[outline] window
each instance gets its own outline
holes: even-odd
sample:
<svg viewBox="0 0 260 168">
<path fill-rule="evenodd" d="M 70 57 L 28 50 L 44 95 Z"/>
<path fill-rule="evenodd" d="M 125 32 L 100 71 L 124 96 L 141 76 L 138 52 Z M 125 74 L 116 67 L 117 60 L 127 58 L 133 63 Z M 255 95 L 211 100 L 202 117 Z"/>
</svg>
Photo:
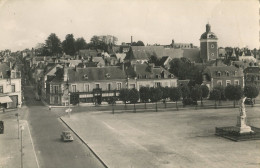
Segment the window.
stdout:
<svg viewBox="0 0 260 168">
<path fill-rule="evenodd" d="M 230 76 L 229 72 L 226 72 L 226 76 Z"/>
<path fill-rule="evenodd" d="M 230 80 L 226 80 L 226 86 L 230 85 L 231 83 L 231 81 Z"/>
<path fill-rule="evenodd" d="M 76 92 L 76 85 L 72 85 L 72 92 Z"/>
<path fill-rule="evenodd" d="M 222 80 L 218 80 L 217 82 L 217 86 L 218 85 L 222 86 Z"/>
<path fill-rule="evenodd" d="M 95 86 L 96 89 L 100 88 L 100 84 L 98 83 L 96 83 Z"/>
<path fill-rule="evenodd" d="M 214 56 L 214 53 L 211 53 L 211 56 Z"/>
<path fill-rule="evenodd" d="M 109 82 L 107 85 L 107 90 L 110 91 L 111 89 L 111 84 Z"/>
<path fill-rule="evenodd" d="M 211 48 L 214 48 L 214 44 L 211 44 Z"/>
<path fill-rule="evenodd" d="M 89 84 L 84 84 L 84 90 L 85 92 L 89 92 Z"/>
<path fill-rule="evenodd" d="M 15 78 L 15 72 L 11 72 L 11 78 Z"/>
<path fill-rule="evenodd" d="M 122 83 L 117 83 L 117 90 L 121 90 L 122 87 Z"/>
<path fill-rule="evenodd" d="M 53 93 L 58 93 L 59 87 L 57 86 L 53 86 Z"/>
<path fill-rule="evenodd" d="M 158 79 L 161 78 L 161 75 L 156 75 L 157 80 Z"/>
<path fill-rule="evenodd" d="M 235 76 L 237 76 L 237 71 L 235 71 Z"/>
<path fill-rule="evenodd" d="M 234 85 L 239 85 L 239 80 L 234 80 Z"/>
<path fill-rule="evenodd" d="M 221 72 L 219 70 L 217 73 L 218 78 L 219 77 L 221 76 Z"/>
<path fill-rule="evenodd" d="M 3 93 L 3 86 L 0 86 L 0 93 Z"/>
<path fill-rule="evenodd" d="M 11 86 L 11 92 L 15 92 L 15 85 L 13 83 Z"/>
<path fill-rule="evenodd" d="M 161 85 L 161 83 L 159 82 L 155 82 L 155 87 L 160 87 Z"/>
</svg>

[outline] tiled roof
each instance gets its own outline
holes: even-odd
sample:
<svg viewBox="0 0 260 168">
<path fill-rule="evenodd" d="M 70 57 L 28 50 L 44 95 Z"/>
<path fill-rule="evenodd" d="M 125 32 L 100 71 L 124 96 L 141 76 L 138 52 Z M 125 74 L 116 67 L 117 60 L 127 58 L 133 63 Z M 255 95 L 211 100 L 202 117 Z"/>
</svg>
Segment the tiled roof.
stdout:
<svg viewBox="0 0 260 168">
<path fill-rule="evenodd" d="M 260 74 L 260 68 L 258 67 L 247 67 L 244 71 L 244 73 L 255 73 Z"/>
<path fill-rule="evenodd" d="M 146 75 L 146 78 L 151 79 L 156 78 L 156 75 L 161 75 L 163 71 L 166 79 L 170 74 L 171 76 L 171 73 L 165 69 L 161 67 L 155 67 L 151 65 L 147 64 L 136 64 L 131 66 L 126 69 L 126 73 L 128 77 L 132 78 L 136 77 L 141 78 L 145 78 Z"/>
<path fill-rule="evenodd" d="M 202 62 L 200 56 L 200 49 L 198 48 L 193 48 L 189 49 L 182 49 L 183 51 L 183 57 L 188 58 L 191 62 L 195 62 L 197 63 Z"/>
<path fill-rule="evenodd" d="M 109 66 L 111 67 L 100 67 L 102 68 L 96 67 L 78 68 L 68 68 L 68 74 L 69 82 L 73 83 L 74 82 L 82 82 L 106 80 L 125 79 L 126 79 L 126 75 L 124 71 L 119 67 L 113 66 Z M 62 82 L 64 81 L 63 76 L 64 72 L 63 70 L 61 71 L 57 71 L 56 76 L 52 81 L 53 82 Z"/>
</svg>

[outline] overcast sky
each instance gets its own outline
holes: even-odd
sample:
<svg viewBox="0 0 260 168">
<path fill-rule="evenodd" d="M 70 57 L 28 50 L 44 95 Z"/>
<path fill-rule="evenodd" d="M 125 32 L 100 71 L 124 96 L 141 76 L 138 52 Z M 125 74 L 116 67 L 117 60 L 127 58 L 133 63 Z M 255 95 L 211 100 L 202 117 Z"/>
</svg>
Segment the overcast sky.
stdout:
<svg viewBox="0 0 260 168">
<path fill-rule="evenodd" d="M 72 33 L 75 38 L 84 37 L 88 43 L 93 35 L 113 35 L 119 38 L 118 45 L 122 42 L 129 42 L 132 34 L 134 41 L 141 40 L 146 44 L 170 44 L 172 39 L 177 43 L 192 43 L 199 46 L 199 40 L 200 36 L 205 30 L 205 26 L 208 21 L 211 25 L 211 30 L 219 37 L 219 46 L 225 47 L 228 46 L 234 46 L 254 48 L 259 48 L 259 7 L 258 0 L 228 0 L 164 0 L 165 1 L 154 0 L 150 1 L 146 0 L 139 1 L 135 0 L 100 0 L 98 1 L 89 0 L 0 0 L 0 50 L 7 49 L 14 51 L 35 47 L 37 43 L 43 43 L 50 33 L 56 33 L 62 42 L 66 35 Z"/>
</svg>

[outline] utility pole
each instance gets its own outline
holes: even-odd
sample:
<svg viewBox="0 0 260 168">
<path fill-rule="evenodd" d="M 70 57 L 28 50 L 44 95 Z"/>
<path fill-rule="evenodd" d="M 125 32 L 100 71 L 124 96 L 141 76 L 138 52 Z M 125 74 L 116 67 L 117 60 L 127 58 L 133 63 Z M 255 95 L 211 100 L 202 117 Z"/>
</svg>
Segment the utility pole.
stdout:
<svg viewBox="0 0 260 168">
<path fill-rule="evenodd" d="M 14 115 L 17 117 L 18 129 L 18 140 L 19 138 L 19 114 L 17 113 Z"/>
</svg>

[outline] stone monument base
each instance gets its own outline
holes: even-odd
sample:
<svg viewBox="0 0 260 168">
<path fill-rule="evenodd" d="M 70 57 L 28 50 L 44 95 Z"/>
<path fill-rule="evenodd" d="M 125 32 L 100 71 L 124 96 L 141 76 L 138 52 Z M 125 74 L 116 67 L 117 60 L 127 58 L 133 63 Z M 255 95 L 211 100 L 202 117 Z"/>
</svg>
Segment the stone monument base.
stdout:
<svg viewBox="0 0 260 168">
<path fill-rule="evenodd" d="M 219 136 L 235 141 L 239 141 L 256 140 L 260 140 L 260 128 L 255 127 L 251 126 L 243 127 L 232 126 L 228 127 L 216 127 L 215 135 Z"/>
</svg>

